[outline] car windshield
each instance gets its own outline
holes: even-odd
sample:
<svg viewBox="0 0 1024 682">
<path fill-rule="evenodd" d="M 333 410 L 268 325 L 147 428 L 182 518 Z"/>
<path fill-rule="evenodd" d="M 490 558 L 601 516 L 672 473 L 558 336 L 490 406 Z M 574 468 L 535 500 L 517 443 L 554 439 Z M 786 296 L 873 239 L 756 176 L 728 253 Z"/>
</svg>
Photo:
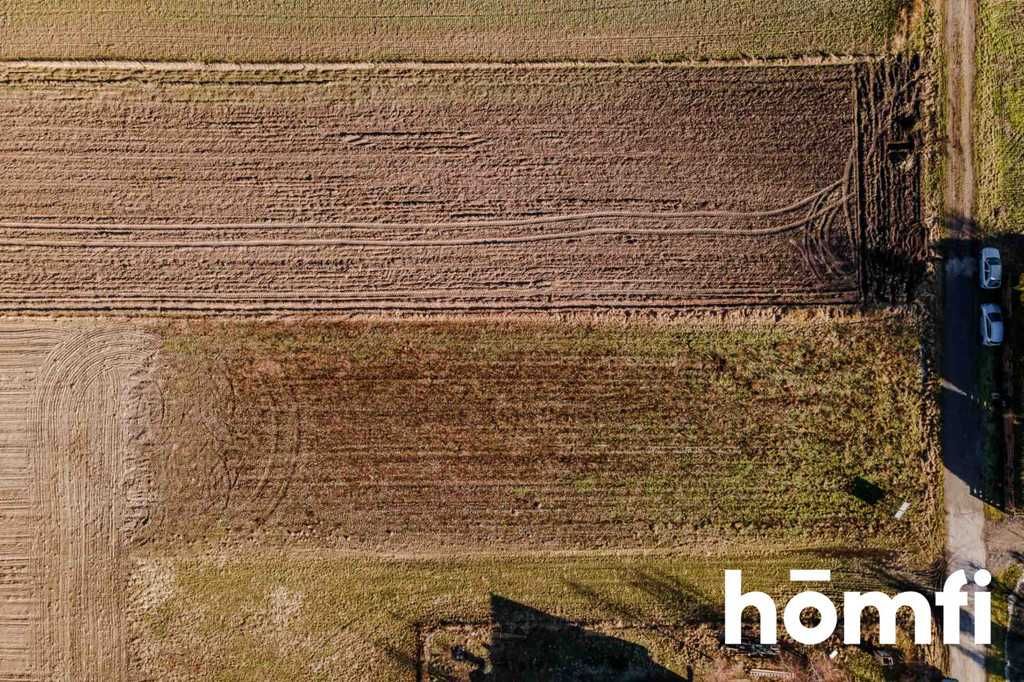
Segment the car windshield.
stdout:
<svg viewBox="0 0 1024 682">
<path fill-rule="evenodd" d="M 992 266 L 999 265 L 1000 261 L 999 258 L 995 257 L 991 257 L 987 259 L 986 258 L 986 263 L 990 266 Z"/>
<path fill-rule="evenodd" d="M 993 312 L 989 314 L 989 319 L 993 322 L 1001 322 L 1001 313 L 997 312 Z"/>
</svg>

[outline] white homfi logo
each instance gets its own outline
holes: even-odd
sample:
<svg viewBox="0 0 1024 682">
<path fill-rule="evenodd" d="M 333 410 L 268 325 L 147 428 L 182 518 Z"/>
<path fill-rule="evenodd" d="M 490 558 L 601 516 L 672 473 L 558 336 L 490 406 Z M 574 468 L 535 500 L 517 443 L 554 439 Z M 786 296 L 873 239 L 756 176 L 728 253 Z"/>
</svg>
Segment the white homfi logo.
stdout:
<svg viewBox="0 0 1024 682">
<path fill-rule="evenodd" d="M 931 605 L 925 595 L 915 592 L 903 592 L 892 596 L 879 592 L 843 592 L 843 639 L 845 644 L 861 644 L 861 615 L 866 608 L 876 608 L 879 616 L 879 638 L 881 644 L 896 644 L 897 612 L 906 607 L 913 613 L 915 644 L 931 644 Z M 742 615 L 746 608 L 756 608 L 760 618 L 760 642 L 766 644 L 777 644 L 777 609 L 774 600 L 763 592 L 742 592 L 742 570 L 725 570 L 725 644 L 740 644 L 742 639 Z M 783 611 L 783 623 L 790 637 L 799 643 L 810 645 L 821 643 L 832 636 L 838 624 L 838 610 L 830 598 L 818 591 L 802 591 L 788 601 Z M 935 594 L 935 604 L 942 609 L 943 643 L 959 645 L 961 625 L 960 612 L 968 603 L 969 595 L 961 590 L 969 583 L 964 570 L 958 570 L 947 578 L 941 591 Z M 991 644 L 991 594 L 984 591 L 977 591 L 973 593 L 974 609 L 974 641 L 979 644 Z M 830 582 L 831 570 L 791 570 L 790 582 Z M 980 587 L 988 587 L 992 575 L 982 568 L 973 575 L 973 582 Z M 801 615 L 806 608 L 816 611 L 818 623 L 810 626 L 802 623 Z"/>
</svg>

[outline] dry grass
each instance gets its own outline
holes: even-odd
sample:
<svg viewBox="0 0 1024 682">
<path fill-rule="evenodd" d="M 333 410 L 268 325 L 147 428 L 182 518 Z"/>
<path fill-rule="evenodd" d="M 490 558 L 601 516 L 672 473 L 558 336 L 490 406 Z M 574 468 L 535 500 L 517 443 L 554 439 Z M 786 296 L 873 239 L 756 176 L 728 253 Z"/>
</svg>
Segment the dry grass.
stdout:
<svg viewBox="0 0 1024 682">
<path fill-rule="evenodd" d="M 878 580 L 869 577 L 872 561 L 791 554 L 713 559 L 634 557 L 463 558 L 411 560 L 265 554 L 240 555 L 224 560 L 197 558 L 140 561 L 131 601 L 143 605 L 134 615 L 133 652 L 139 675 L 162 679 L 254 680 L 382 680 L 413 679 L 417 664 L 417 633 L 424 637 L 442 623 L 486 624 L 493 618 L 493 594 L 549 617 L 584 623 L 594 632 L 617 623 L 616 639 L 643 645 L 656 664 L 685 675 L 687 665 L 705 666 L 715 650 L 715 635 L 699 626 L 702 621 L 720 621 L 722 575 L 726 568 L 743 568 L 752 588 L 769 590 L 781 602 L 792 593 L 787 570 L 793 566 L 829 567 L 835 569 L 834 591 L 855 586 L 877 588 Z"/>
<path fill-rule="evenodd" d="M 6 3 L 0 22 L 0 58 L 53 58 L 70 59 L 131 58 L 246 61 L 461 60 L 615 59 L 626 60 L 786 55 L 820 53 L 877 53 L 884 50 L 902 29 L 901 13 L 907 0 L 788 0 L 771 4 L 750 0 L 691 0 L 648 2 L 613 2 L 549 0 L 509 3 L 496 0 L 451 0 L 429 3 L 395 0 L 301 1 L 285 3 L 263 0 L 238 4 L 227 0 L 200 3 L 190 0 L 145 3 L 140 0 L 86 0 L 72 5 L 52 0 L 18 0 Z"/>
</svg>

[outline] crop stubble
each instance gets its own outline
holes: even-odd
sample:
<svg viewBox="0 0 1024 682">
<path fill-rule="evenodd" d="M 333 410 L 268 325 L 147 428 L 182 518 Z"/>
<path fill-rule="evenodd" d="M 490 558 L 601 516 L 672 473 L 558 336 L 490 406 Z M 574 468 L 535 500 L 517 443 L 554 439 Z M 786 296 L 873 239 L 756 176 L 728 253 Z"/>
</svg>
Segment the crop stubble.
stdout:
<svg viewBox="0 0 1024 682">
<path fill-rule="evenodd" d="M 893 71 L 887 61 L 794 67 L 580 66 L 403 66 L 289 70 L 194 68 L 72 70 L 9 65 L 0 80 L 1 162 L 7 170 L 0 179 L 0 309 L 19 311 L 79 310 L 241 312 L 303 311 L 436 311 L 668 307 L 698 305 L 854 303 L 880 290 L 865 278 L 878 274 L 864 263 L 864 242 L 872 255 L 895 253 L 896 277 L 907 279 L 920 259 L 923 239 L 910 250 L 876 236 L 920 234 L 915 215 L 884 211 L 891 197 L 883 186 L 876 194 L 880 211 L 862 211 L 860 168 L 866 150 L 886 149 L 892 98 L 907 97 L 902 81 L 876 90 L 865 86 L 874 73 Z M 890 172 L 900 177 L 917 174 L 912 162 Z"/>
</svg>

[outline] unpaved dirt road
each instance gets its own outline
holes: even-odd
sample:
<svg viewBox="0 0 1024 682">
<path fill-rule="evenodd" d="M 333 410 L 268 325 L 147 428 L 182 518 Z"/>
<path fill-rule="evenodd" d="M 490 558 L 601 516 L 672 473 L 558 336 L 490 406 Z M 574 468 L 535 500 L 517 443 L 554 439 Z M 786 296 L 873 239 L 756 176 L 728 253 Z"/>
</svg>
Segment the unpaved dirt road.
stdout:
<svg viewBox="0 0 1024 682">
<path fill-rule="evenodd" d="M 962 568 L 970 574 L 987 563 L 984 539 L 984 502 L 978 497 L 982 486 L 982 457 L 983 417 L 979 402 L 977 378 L 977 359 L 981 350 L 977 327 L 976 245 L 973 238 L 974 179 L 971 118 L 974 90 L 975 0 L 945 0 L 944 44 L 947 63 L 947 130 L 945 208 L 949 230 L 943 244 L 945 251 L 943 286 L 942 435 L 945 470 L 945 491 L 948 573 Z M 961 682 L 983 682 L 986 678 L 985 647 L 973 644 L 973 616 L 970 607 L 961 613 L 962 645 L 950 647 L 950 675 Z"/>
</svg>

